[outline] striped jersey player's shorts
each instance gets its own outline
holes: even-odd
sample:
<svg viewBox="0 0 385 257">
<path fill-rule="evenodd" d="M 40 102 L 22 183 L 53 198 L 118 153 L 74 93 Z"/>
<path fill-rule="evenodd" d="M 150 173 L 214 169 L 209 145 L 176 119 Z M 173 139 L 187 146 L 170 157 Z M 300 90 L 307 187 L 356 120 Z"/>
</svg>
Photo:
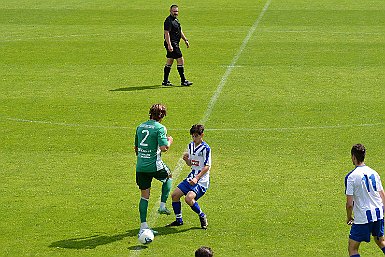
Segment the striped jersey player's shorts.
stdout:
<svg viewBox="0 0 385 257">
<path fill-rule="evenodd" d="M 371 235 L 378 238 L 384 236 L 384 219 L 381 219 L 381 220 L 364 224 L 354 224 L 352 225 L 350 233 L 349 238 L 355 241 L 360 242 L 364 241 L 366 242 L 370 242 L 370 235 Z"/>
<path fill-rule="evenodd" d="M 197 200 L 204 195 L 207 189 L 198 184 L 194 185 L 190 185 L 190 184 L 185 178 L 177 187 L 185 194 L 183 195 L 187 195 L 188 192 L 191 191 L 195 192 L 196 195 L 195 200 Z"/>
</svg>

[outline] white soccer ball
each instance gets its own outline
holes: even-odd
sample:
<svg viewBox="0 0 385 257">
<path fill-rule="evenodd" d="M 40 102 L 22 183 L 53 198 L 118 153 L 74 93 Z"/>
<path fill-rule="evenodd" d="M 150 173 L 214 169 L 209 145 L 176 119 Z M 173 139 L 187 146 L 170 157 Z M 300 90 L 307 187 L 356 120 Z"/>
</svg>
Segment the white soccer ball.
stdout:
<svg viewBox="0 0 385 257">
<path fill-rule="evenodd" d="M 139 242 L 143 244 L 147 244 L 151 243 L 154 239 L 154 235 L 152 230 L 150 229 L 142 229 L 138 235 L 138 238 Z"/>
</svg>

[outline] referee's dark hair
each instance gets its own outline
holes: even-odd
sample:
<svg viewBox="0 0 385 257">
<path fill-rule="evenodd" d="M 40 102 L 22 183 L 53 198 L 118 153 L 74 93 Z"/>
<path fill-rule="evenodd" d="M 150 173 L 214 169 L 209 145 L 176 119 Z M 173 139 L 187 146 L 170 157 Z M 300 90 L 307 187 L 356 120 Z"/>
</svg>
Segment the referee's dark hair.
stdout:
<svg viewBox="0 0 385 257">
<path fill-rule="evenodd" d="M 365 158 L 366 152 L 365 146 L 361 144 L 354 144 L 351 150 L 351 155 L 356 157 L 357 161 L 361 163 L 362 162 L 363 162 Z"/>
<path fill-rule="evenodd" d="M 174 4 L 172 6 L 171 4 L 170 10 L 174 8 L 178 8 L 178 5 Z"/>
</svg>

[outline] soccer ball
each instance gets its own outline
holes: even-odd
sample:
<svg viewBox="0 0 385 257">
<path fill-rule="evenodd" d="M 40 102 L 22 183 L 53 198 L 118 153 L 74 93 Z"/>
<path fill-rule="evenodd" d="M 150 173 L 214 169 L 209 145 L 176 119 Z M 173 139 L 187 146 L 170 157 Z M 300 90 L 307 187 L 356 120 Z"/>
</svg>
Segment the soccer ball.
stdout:
<svg viewBox="0 0 385 257">
<path fill-rule="evenodd" d="M 144 229 L 139 232 L 138 237 L 139 242 L 143 244 L 147 244 L 151 243 L 154 239 L 154 235 L 152 230 L 150 229 Z"/>
</svg>

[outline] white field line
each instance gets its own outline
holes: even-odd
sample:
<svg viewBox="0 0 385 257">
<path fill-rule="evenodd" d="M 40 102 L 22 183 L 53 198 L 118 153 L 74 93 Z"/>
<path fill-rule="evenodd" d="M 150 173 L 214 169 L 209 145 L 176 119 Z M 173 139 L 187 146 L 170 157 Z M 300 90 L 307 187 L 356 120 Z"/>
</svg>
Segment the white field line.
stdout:
<svg viewBox="0 0 385 257">
<path fill-rule="evenodd" d="M 56 122 L 46 121 L 36 120 L 32 120 L 20 118 L 7 117 L 6 120 L 9 120 L 19 122 L 32 123 L 43 124 L 60 126 L 73 127 L 83 127 L 92 128 L 111 129 L 136 129 L 134 128 L 123 126 L 104 126 L 98 125 L 78 124 L 74 123 Z"/>
<path fill-rule="evenodd" d="M 362 32 L 358 31 L 354 32 L 342 31 L 327 31 L 307 30 L 275 30 L 265 29 L 261 29 L 261 32 L 268 33 L 301 33 L 305 34 L 309 33 L 320 34 L 334 34 L 353 35 L 384 35 L 384 33 L 380 32 Z"/>
<path fill-rule="evenodd" d="M 4 38 L 0 38 L 0 42 L 10 42 L 27 41 L 44 40 L 53 39 L 51 40 L 58 39 L 81 38 L 88 37 L 102 37 L 107 39 L 111 36 L 123 36 L 128 34 L 132 35 L 133 34 L 143 34 L 143 32 L 131 32 L 129 33 L 125 32 L 122 32 L 118 33 L 105 33 L 77 34 L 57 35 L 45 35 L 29 37 L 21 37 L 24 35 L 17 34 L 13 35 L 9 35 Z"/>
<path fill-rule="evenodd" d="M 8 35 L 3 38 L 0 38 L 0 42 L 11 42 L 26 41 L 56 39 L 76 38 L 89 37 L 103 37 L 107 38 L 113 35 L 118 36 L 116 35 L 122 36 L 127 35 L 127 32 L 121 32 L 117 33 L 106 33 L 74 34 L 54 35 L 50 35 L 42 34 L 41 36 L 25 37 L 21 37 L 24 36 L 20 34 Z M 260 29 L 261 32 L 268 33 L 301 33 L 306 34 L 304 33 L 324 34 L 328 34 L 359 35 L 384 35 L 384 32 L 373 32 L 357 31 L 353 32 L 343 31 L 328 31 L 306 30 L 278 30 L 264 29 Z M 128 34 L 143 34 L 143 32 L 131 32 Z"/>
<path fill-rule="evenodd" d="M 275 131 L 279 132 L 284 131 L 310 130 L 336 129 L 352 128 L 361 127 L 370 127 L 381 126 L 385 124 L 385 123 L 381 122 L 379 123 L 372 123 L 350 124 L 327 125 L 313 126 L 308 126 L 286 127 L 273 127 L 257 128 L 259 127 L 249 128 L 242 127 L 234 128 L 205 128 L 205 131 L 218 132 L 232 132 L 251 131 L 255 131 L 268 132 Z M 18 122 L 31 123 L 51 125 L 55 126 L 78 127 L 90 128 L 111 129 L 117 129 L 132 130 L 136 127 L 120 126 L 109 126 L 93 125 L 81 124 L 58 122 L 44 121 L 15 118 L 7 117 L 3 119 Z M 168 131 L 187 131 L 189 128 L 168 128 Z"/>
<path fill-rule="evenodd" d="M 209 103 L 206 111 L 203 117 L 200 122 L 201 123 L 203 124 L 207 122 L 210 116 L 217 101 L 217 100 L 221 93 L 223 88 L 226 83 L 228 78 L 236 66 L 236 64 L 239 58 L 243 52 L 251 37 L 252 37 L 260 22 L 268 8 L 272 0 L 268 0 L 265 5 L 260 14 L 250 29 L 248 33 L 244 39 L 238 51 L 230 64 L 227 68 L 225 73 L 222 78 L 216 90 Z"/>
</svg>

